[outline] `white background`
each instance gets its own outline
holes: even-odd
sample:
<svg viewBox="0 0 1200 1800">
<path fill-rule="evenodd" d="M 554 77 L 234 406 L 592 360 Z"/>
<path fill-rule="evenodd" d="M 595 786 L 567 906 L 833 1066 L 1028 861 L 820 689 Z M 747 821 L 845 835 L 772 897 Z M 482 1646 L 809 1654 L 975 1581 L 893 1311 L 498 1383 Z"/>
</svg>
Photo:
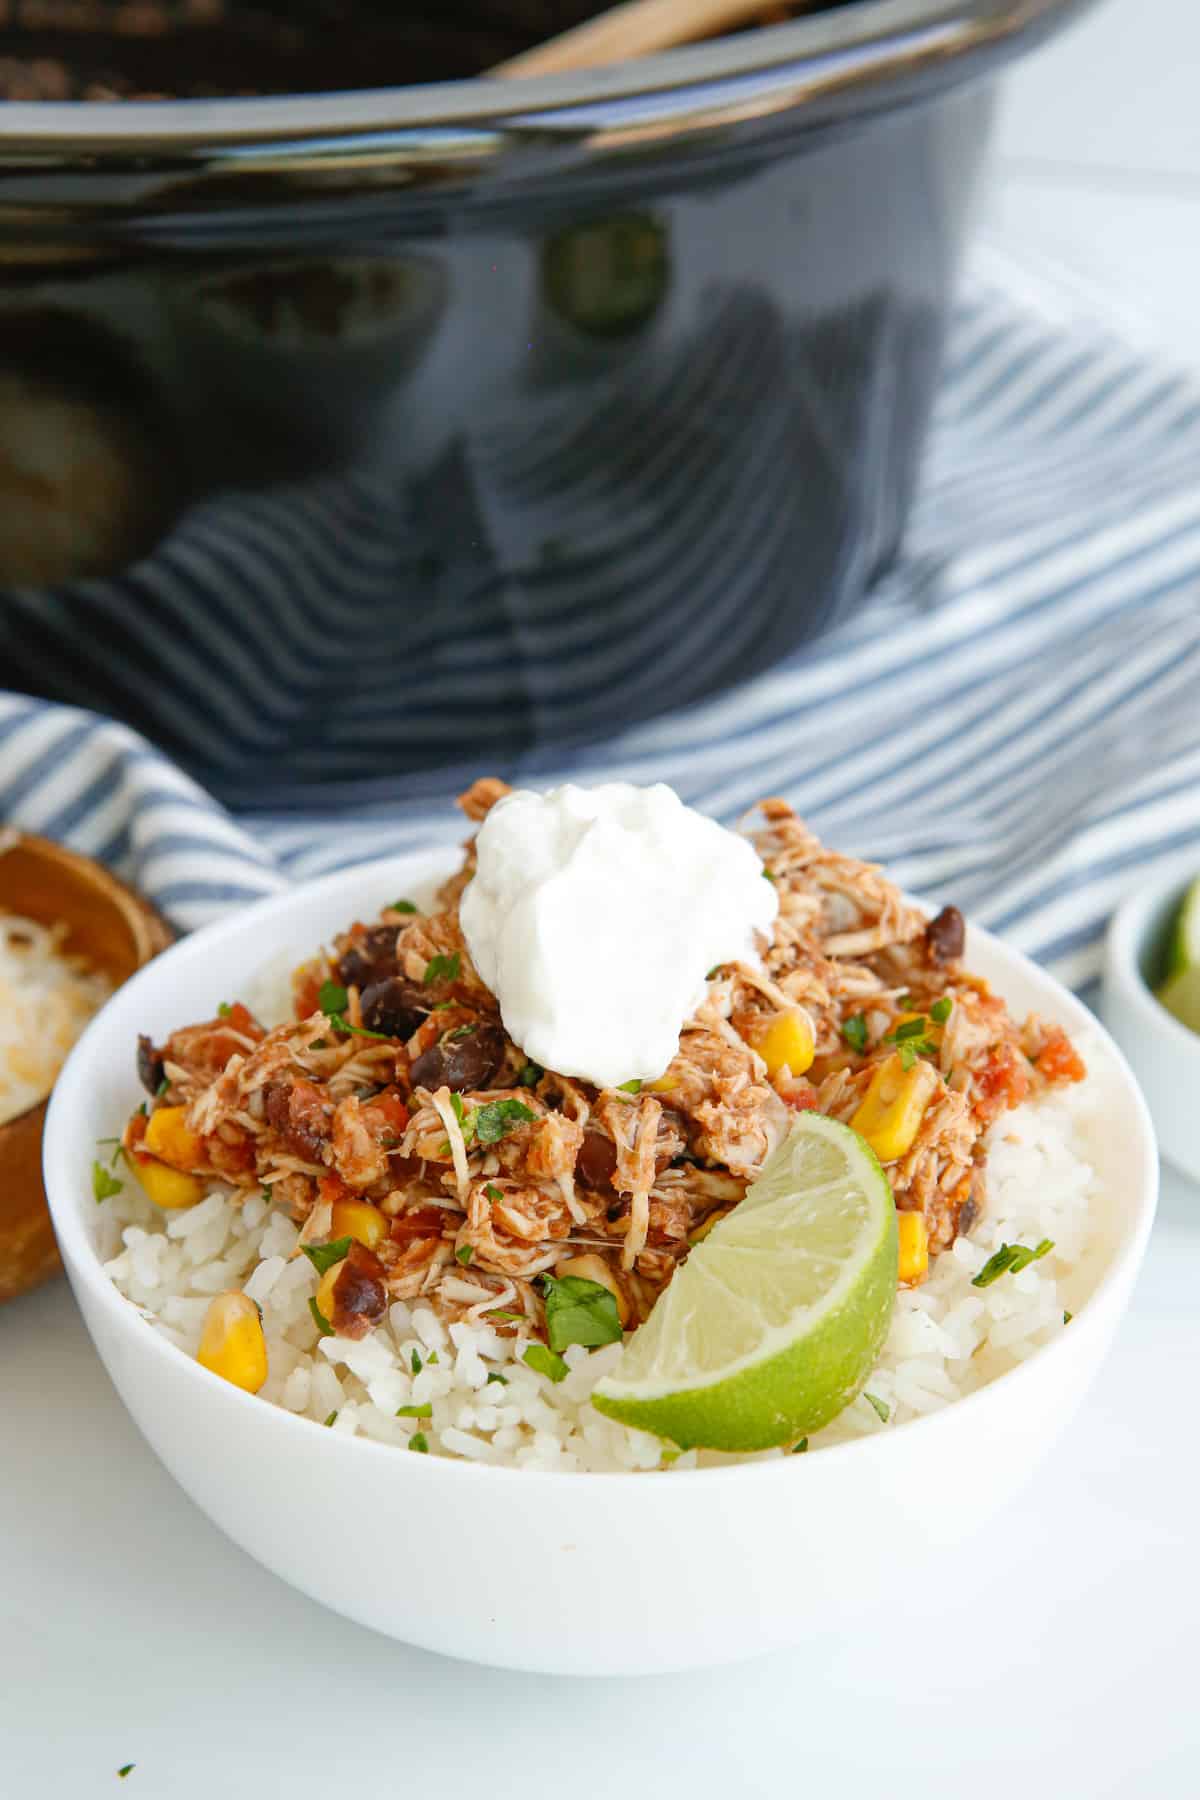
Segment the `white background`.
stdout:
<svg viewBox="0 0 1200 1800">
<path fill-rule="evenodd" d="M 1096 1390 L 1024 1497 L 934 1581 L 916 1582 L 902 1611 L 865 1620 L 851 1639 L 813 1641 L 791 1654 L 712 1674 L 590 1684 L 469 1669 L 387 1642 L 320 1610 L 247 1560 L 195 1511 L 149 1454 L 115 1399 L 62 1283 L 0 1310 L 0 1796 L 60 1800 L 109 1795 L 206 1800 L 225 1795 L 300 1800 L 413 1793 L 544 1797 L 793 1795 L 1048 1800 L 1190 1800 L 1200 1792 L 1197 1636 L 1200 1611 L 1200 1367 L 1195 1322 L 1200 1283 L 1200 1191 L 1171 1175 L 1133 1310 Z M 1200 11 L 1187 0 L 1117 0 L 1012 78 L 985 216 L 987 232 L 1089 274 L 1120 309 L 1137 312 L 1176 358 L 1200 362 L 1195 293 L 1200 282 Z M 335 1557 L 346 1533 L 377 1530 L 381 1555 L 420 1555 L 420 1520 L 313 1521 L 313 1557 Z"/>
</svg>

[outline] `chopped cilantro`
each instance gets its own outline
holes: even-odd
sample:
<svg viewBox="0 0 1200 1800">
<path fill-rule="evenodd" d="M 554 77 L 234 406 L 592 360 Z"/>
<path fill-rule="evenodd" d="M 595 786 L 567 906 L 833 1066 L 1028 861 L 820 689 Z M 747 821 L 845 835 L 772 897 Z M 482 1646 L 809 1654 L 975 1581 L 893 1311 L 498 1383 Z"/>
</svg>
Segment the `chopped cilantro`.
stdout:
<svg viewBox="0 0 1200 1800">
<path fill-rule="evenodd" d="M 225 1018 L 231 1015 L 232 1008 L 229 1003 L 223 1001 L 218 1005 L 217 1012 L 219 1017 Z"/>
<path fill-rule="evenodd" d="M 706 981 L 712 981 L 719 975 L 721 966 L 722 965 L 718 964 L 708 970 L 705 977 Z"/>
<path fill-rule="evenodd" d="M 413 1403 L 402 1405 L 396 1409 L 395 1417 L 428 1418 L 432 1416 L 432 1403 Z"/>
<path fill-rule="evenodd" d="M 419 1431 L 412 1434 L 409 1440 L 408 1447 L 410 1451 L 427 1455 L 429 1448 L 428 1441 L 424 1433 Z"/>
<path fill-rule="evenodd" d="M 762 871 L 763 877 L 773 884 L 777 884 L 777 877 L 771 870 L 764 865 Z"/>
<path fill-rule="evenodd" d="M 364 1036 L 375 1039 L 386 1039 L 387 1034 L 368 1030 L 361 1026 L 352 1025 L 344 1016 L 349 997 L 346 988 L 330 980 L 326 980 L 318 991 L 318 1009 L 328 1017 L 335 1029 L 344 1033 Z M 319 1040 L 313 1047 L 322 1047 Z"/>
<path fill-rule="evenodd" d="M 914 1003 L 913 996 L 906 992 L 898 997 L 896 1003 L 897 1007 L 902 1011 L 907 1011 L 912 1010 Z"/>
<path fill-rule="evenodd" d="M 529 1088 L 535 1087 L 544 1075 L 544 1070 L 538 1065 L 531 1061 L 526 1064 L 516 1077 L 517 1084 Z"/>
<path fill-rule="evenodd" d="M 930 1007 L 930 1017 L 937 1024 L 945 1024 L 949 1018 L 953 1007 L 953 1003 L 950 997 L 943 995 Z"/>
<path fill-rule="evenodd" d="M 868 1037 L 868 1027 L 865 1015 L 860 1013 L 844 1021 L 841 1028 L 841 1035 L 857 1054 L 862 1054 L 865 1050 Z"/>
<path fill-rule="evenodd" d="M 1070 1310 L 1064 1310 L 1063 1317 L 1063 1322 L 1064 1326 L 1070 1323 L 1074 1315 Z"/>
<path fill-rule="evenodd" d="M 493 1370 L 488 1372 L 485 1384 L 495 1383 L 501 1385 L 508 1385 L 508 1378 L 497 1371 Z"/>
<path fill-rule="evenodd" d="M 525 1314 L 502 1308 L 496 1308 L 490 1310 L 483 1315 L 487 1318 L 502 1322 L 521 1323 L 525 1322 Z"/>
<path fill-rule="evenodd" d="M 890 1416 L 891 1409 L 888 1404 L 870 1393 L 865 1393 L 863 1397 L 868 1402 L 882 1422 L 886 1423 Z"/>
<path fill-rule="evenodd" d="M 564 1380 L 569 1372 L 568 1366 L 561 1356 L 541 1343 L 533 1343 L 527 1346 L 523 1356 L 524 1363 L 538 1373 L 544 1375 L 556 1384 Z"/>
<path fill-rule="evenodd" d="M 448 954 L 437 954 L 427 964 L 423 978 L 424 985 L 428 985 L 441 980 L 452 982 L 458 981 L 461 970 L 461 957 L 459 951 Z"/>
<path fill-rule="evenodd" d="M 338 1410 L 336 1409 L 329 1413 L 323 1422 L 324 1427 L 332 1427 L 338 1416 Z"/>
<path fill-rule="evenodd" d="M 117 1772 L 119 1778 L 123 1779 L 128 1777 L 131 1771 L 135 1768 L 135 1764 L 131 1762 L 120 1767 Z"/>
<path fill-rule="evenodd" d="M 636 1078 L 621 1084 L 620 1083 L 617 1091 L 634 1095 L 640 1093 L 643 1084 L 641 1080 Z"/>
<path fill-rule="evenodd" d="M 428 1355 L 427 1361 L 429 1366 L 436 1366 L 439 1362 L 439 1353 L 435 1350 Z"/>
<path fill-rule="evenodd" d="M 888 1035 L 887 1041 L 892 1041 L 898 1044 L 910 1040 L 926 1035 L 928 1021 L 924 1015 L 918 1015 L 917 1017 L 907 1020 L 897 1026 L 894 1032 Z"/>
<path fill-rule="evenodd" d="M 460 1265 L 465 1266 L 469 1265 L 472 1259 L 473 1250 L 471 1245 L 467 1244 L 460 1247 L 454 1251 L 455 1259 Z"/>
<path fill-rule="evenodd" d="M 488 1145 L 499 1141 L 520 1124 L 533 1122 L 537 1115 L 520 1101 L 507 1099 L 489 1103 L 473 1111 L 474 1139 L 478 1144 Z"/>
<path fill-rule="evenodd" d="M 99 1161 L 94 1160 L 92 1167 L 92 1183 L 94 1198 L 98 1204 L 122 1192 L 124 1183 L 106 1170 Z"/>
<path fill-rule="evenodd" d="M 321 1337 L 336 1335 L 334 1329 L 318 1307 L 316 1299 L 312 1297 L 308 1302 L 309 1309 Z"/>
<path fill-rule="evenodd" d="M 484 1190 L 486 1196 L 493 1204 L 502 1200 L 504 1196 L 502 1190 L 492 1183 L 487 1183 Z"/>
<path fill-rule="evenodd" d="M 393 912 L 404 914 L 416 914 L 419 910 L 414 903 L 405 898 L 392 900 L 387 909 Z"/>
<path fill-rule="evenodd" d="M 422 1360 L 417 1350 L 414 1348 L 411 1352 L 411 1357 L 410 1357 L 412 1372 L 415 1375 L 420 1373 L 423 1366 Z"/>
<path fill-rule="evenodd" d="M 143 1100 L 137 1109 L 137 1113 L 144 1118 L 148 1118 L 147 1103 Z"/>
<path fill-rule="evenodd" d="M 478 1028 L 475 1023 L 463 1025 L 448 1032 L 445 1036 L 444 1042 L 453 1042 L 461 1040 L 475 1034 Z"/>
<path fill-rule="evenodd" d="M 885 1035 L 883 1042 L 895 1044 L 899 1054 L 902 1067 L 906 1071 L 912 1068 L 918 1056 L 936 1053 L 937 1046 L 930 1034 L 930 1020 L 922 1014 L 898 1024 L 894 1031 Z"/>
<path fill-rule="evenodd" d="M 352 1239 L 347 1236 L 325 1244 L 304 1244 L 301 1248 L 319 1274 L 323 1275 L 333 1266 L 344 1259 L 348 1253 Z"/>
<path fill-rule="evenodd" d="M 542 1277 L 547 1329 L 551 1350 L 558 1353 L 571 1344 L 595 1347 L 619 1341 L 623 1335 L 615 1297 L 608 1288 L 597 1282 L 574 1276 L 556 1278 L 547 1274 Z"/>
<path fill-rule="evenodd" d="M 272 1190 L 270 1186 L 264 1183 L 261 1188 L 261 1198 L 269 1204 L 273 1203 L 273 1199 Z"/>
<path fill-rule="evenodd" d="M 809 1447 L 809 1438 L 806 1436 L 798 1440 L 791 1448 L 791 1454 L 801 1454 L 807 1452 Z"/>
<path fill-rule="evenodd" d="M 170 1088 L 170 1081 L 168 1077 L 164 1076 L 158 1085 L 155 1091 L 155 1098 L 159 1099 L 164 1097 Z"/>
<path fill-rule="evenodd" d="M 1042 1258 L 1053 1248 L 1053 1240 L 1044 1237 L 1035 1248 L 1003 1243 L 973 1279 L 972 1285 L 980 1288 L 988 1286 L 1008 1272 L 1019 1273 L 1033 1262 Z"/>
</svg>

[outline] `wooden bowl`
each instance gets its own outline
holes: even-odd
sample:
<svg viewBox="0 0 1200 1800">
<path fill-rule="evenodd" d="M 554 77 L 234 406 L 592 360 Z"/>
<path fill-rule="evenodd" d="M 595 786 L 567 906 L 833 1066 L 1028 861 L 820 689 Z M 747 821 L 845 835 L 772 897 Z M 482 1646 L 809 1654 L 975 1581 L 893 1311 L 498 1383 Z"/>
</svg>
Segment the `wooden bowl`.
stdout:
<svg viewBox="0 0 1200 1800">
<path fill-rule="evenodd" d="M 21 835 L 0 854 L 0 912 L 18 914 L 47 925 L 61 923 L 68 927 L 63 948 L 82 957 L 119 985 L 172 941 L 173 931 L 151 905 L 95 861 L 39 837 Z M 48 1100 L 44 1100 L 0 1126 L 0 1304 L 39 1284 L 60 1269 L 59 1255 L 45 1201 L 42 1173 L 42 1136 Z"/>
</svg>

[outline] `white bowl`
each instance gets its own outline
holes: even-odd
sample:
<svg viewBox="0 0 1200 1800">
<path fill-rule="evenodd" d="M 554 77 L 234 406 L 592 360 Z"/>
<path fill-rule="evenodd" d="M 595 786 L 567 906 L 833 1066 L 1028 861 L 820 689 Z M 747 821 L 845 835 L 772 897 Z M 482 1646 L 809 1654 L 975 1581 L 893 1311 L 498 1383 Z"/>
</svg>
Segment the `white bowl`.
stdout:
<svg viewBox="0 0 1200 1800">
<path fill-rule="evenodd" d="M 91 1335 L 134 1421 L 185 1491 L 236 1543 L 287 1581 L 343 1614 L 404 1641 L 475 1661 L 538 1671 L 587 1674 L 656 1672 L 728 1662 L 843 1626 L 872 1603 L 897 1616 L 921 1562 L 971 1535 L 1026 1479 L 1066 1423 L 1097 1370 L 1128 1301 L 1154 1213 L 1158 1169 L 1152 1130 L 1136 1084 L 1118 1055 L 1102 1159 L 1125 1203 L 1093 1288 L 1068 1330 L 1011 1373 L 939 1413 L 860 1440 L 796 1458 L 670 1474 L 537 1473 L 406 1454 L 366 1440 L 337 1436 L 242 1392 L 209 1373 L 150 1329 L 102 1272 L 95 1245 L 97 1210 L 89 1182 L 94 1146 L 140 1098 L 132 1064 L 138 1030 L 159 1036 L 242 992 L 280 952 L 306 954 L 356 916 L 369 917 L 398 892 L 420 894 L 449 868 L 446 855 L 415 854 L 381 861 L 326 878 L 255 906 L 182 942 L 125 985 L 82 1037 L 58 1080 L 45 1132 L 45 1180 L 64 1261 Z M 970 933 L 968 957 L 1020 1010 L 1033 1009 L 1076 1030 L 1096 1027 L 1079 1002 L 1030 962 L 980 931 Z"/>
<path fill-rule="evenodd" d="M 1200 1037 L 1181 1024 L 1156 999 L 1150 985 L 1159 978 L 1169 928 L 1184 892 L 1197 873 L 1194 852 L 1189 863 L 1177 865 L 1151 886 L 1126 900 L 1115 914 L 1107 935 L 1103 991 L 1103 1011 L 1106 1024 L 1134 1067 L 1142 1085 L 1164 1155 L 1188 1175 L 1200 1180 Z"/>
</svg>

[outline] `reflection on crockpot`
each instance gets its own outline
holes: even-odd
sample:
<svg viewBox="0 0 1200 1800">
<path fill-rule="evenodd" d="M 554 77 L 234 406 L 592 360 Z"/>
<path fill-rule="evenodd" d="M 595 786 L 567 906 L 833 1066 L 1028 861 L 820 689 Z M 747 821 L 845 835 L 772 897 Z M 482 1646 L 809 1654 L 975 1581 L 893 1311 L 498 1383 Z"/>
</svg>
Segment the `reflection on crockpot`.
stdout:
<svg viewBox="0 0 1200 1800">
<path fill-rule="evenodd" d="M 165 420 L 144 369 L 116 335 L 94 321 L 54 306 L 0 315 L 0 585 L 45 584 L 114 572 L 147 552 L 162 534 L 181 503 L 182 492 Z"/>
<path fill-rule="evenodd" d="M 604 219 L 597 219 L 562 230 L 547 240 L 542 253 L 541 282 L 544 301 L 554 315 L 586 336 L 605 339 L 627 337 L 640 331 L 656 315 L 666 296 L 671 275 L 666 227 L 646 213 L 631 213 Z"/>
<path fill-rule="evenodd" d="M 201 367 L 210 428 L 228 452 L 228 471 L 236 476 L 240 452 L 253 448 L 254 475 L 261 481 L 267 456 L 271 473 L 295 473 L 347 463 L 366 453 L 381 416 L 423 352 L 445 308 L 447 281 L 442 267 L 427 257 L 261 263 L 174 279 L 168 296 L 177 353 L 187 368 Z M 239 444 L 239 434 L 249 430 L 252 442 Z"/>
</svg>

